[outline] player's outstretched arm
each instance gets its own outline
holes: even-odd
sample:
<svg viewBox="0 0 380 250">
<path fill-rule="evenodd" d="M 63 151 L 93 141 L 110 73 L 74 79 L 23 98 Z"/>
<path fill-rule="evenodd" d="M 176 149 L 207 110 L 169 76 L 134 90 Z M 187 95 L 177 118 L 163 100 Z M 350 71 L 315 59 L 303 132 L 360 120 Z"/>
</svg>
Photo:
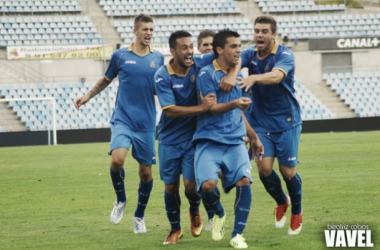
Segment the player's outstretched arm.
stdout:
<svg viewBox="0 0 380 250">
<path fill-rule="evenodd" d="M 247 135 L 249 138 L 250 145 L 252 152 L 252 160 L 253 158 L 256 162 L 262 160 L 262 157 L 264 153 L 264 148 L 258 136 L 252 127 L 251 127 L 244 114 L 244 112 L 241 112 L 247 131 Z"/>
<path fill-rule="evenodd" d="M 169 117 L 184 117 L 197 115 L 207 111 L 215 104 L 217 99 L 215 94 L 211 93 L 204 97 L 201 95 L 200 97 L 202 102 L 200 105 L 194 106 L 179 106 L 175 105 L 168 108 L 164 110 L 165 114 Z"/>
<path fill-rule="evenodd" d="M 234 86 L 236 85 L 237 77 L 238 74 L 241 68 L 241 57 L 239 60 L 239 63 L 229 71 L 227 76 L 223 77 L 220 82 L 220 87 L 222 91 L 226 93 L 231 91 Z"/>
<path fill-rule="evenodd" d="M 210 110 L 210 112 L 214 115 L 219 115 L 230 111 L 236 108 L 240 108 L 243 111 L 247 109 L 251 103 L 253 101 L 249 98 L 245 97 L 241 97 L 241 98 L 233 100 L 233 101 L 226 103 L 218 103 L 212 106 Z"/>
<path fill-rule="evenodd" d="M 81 106 L 85 104 L 92 98 L 105 89 L 111 82 L 104 77 L 102 77 L 89 92 L 85 95 L 76 99 L 74 103 L 75 108 L 78 110 L 79 110 Z"/>
<path fill-rule="evenodd" d="M 282 70 L 274 69 L 273 71 L 263 74 L 251 75 L 245 78 L 238 78 L 238 83 L 243 90 L 244 87 L 244 91 L 248 91 L 249 88 L 255 84 L 268 85 L 272 85 L 279 84 L 285 76 L 285 74 Z"/>
</svg>

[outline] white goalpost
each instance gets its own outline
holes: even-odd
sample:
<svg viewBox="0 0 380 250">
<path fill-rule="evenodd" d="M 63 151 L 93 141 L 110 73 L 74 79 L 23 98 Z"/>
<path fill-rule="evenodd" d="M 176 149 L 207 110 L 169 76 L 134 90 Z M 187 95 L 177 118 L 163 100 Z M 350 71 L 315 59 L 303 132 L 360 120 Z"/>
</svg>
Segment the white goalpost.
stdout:
<svg viewBox="0 0 380 250">
<path fill-rule="evenodd" d="M 8 102 L 27 101 L 47 101 L 52 104 L 51 105 L 52 117 L 51 121 L 52 125 L 52 129 L 53 133 L 52 132 L 53 140 L 53 145 L 57 145 L 57 135 L 56 116 L 56 101 L 54 97 L 31 97 L 29 98 L 16 98 L 0 99 L 0 102 Z M 48 138 L 48 145 L 51 145 L 51 130 L 49 125 L 47 126 Z"/>
</svg>

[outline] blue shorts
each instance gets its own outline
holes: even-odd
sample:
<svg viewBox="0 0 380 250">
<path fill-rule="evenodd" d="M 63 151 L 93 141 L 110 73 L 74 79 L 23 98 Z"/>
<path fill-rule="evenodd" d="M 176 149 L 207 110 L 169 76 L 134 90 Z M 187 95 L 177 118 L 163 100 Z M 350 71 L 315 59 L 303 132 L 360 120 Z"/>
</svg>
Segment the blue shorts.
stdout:
<svg viewBox="0 0 380 250">
<path fill-rule="evenodd" d="M 132 154 L 133 158 L 137 160 L 140 164 L 149 166 L 156 163 L 155 150 L 155 132 L 137 132 L 133 131 L 125 125 L 120 123 L 116 123 L 111 126 L 111 139 L 109 155 L 111 155 L 114 149 L 124 148 L 129 150 L 132 143 Z"/>
<path fill-rule="evenodd" d="M 194 150 L 191 139 L 188 141 L 183 142 L 173 145 L 159 144 L 158 149 L 159 161 L 160 175 L 162 179 L 166 185 L 174 183 L 180 178 L 181 172 L 184 178 L 192 182 L 195 182 L 194 163 Z"/>
<path fill-rule="evenodd" d="M 195 173 L 198 192 L 201 188 L 202 183 L 208 180 L 213 180 L 218 181 L 218 174 L 221 169 L 223 176 L 222 185 L 225 192 L 228 193 L 235 185 L 238 181 L 244 177 L 249 178 L 252 184 L 251 169 L 251 165 L 250 160 L 247 154 L 246 146 L 243 144 L 235 145 L 223 144 L 216 142 L 206 140 L 208 141 L 201 141 L 197 143 L 195 151 Z"/>
<path fill-rule="evenodd" d="M 300 136 L 302 129 L 302 125 L 297 126 L 282 132 L 278 133 L 263 133 L 259 132 L 257 133 L 264 147 L 264 153 L 263 157 L 276 157 L 280 165 L 288 167 L 293 167 L 298 165 L 298 152 Z"/>
</svg>

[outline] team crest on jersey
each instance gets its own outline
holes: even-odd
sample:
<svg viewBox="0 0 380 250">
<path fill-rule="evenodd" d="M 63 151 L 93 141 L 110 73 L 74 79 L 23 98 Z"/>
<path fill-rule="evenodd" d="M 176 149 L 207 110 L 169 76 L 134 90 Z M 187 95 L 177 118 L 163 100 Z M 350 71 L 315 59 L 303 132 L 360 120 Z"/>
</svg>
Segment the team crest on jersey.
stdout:
<svg viewBox="0 0 380 250">
<path fill-rule="evenodd" d="M 191 82 L 194 83 L 195 83 L 196 79 L 196 75 L 192 75 L 190 78 Z"/>
<path fill-rule="evenodd" d="M 155 68 L 156 66 L 155 62 L 153 61 L 151 61 L 149 65 L 151 68 Z"/>
<path fill-rule="evenodd" d="M 269 64 L 266 64 L 264 68 L 264 71 L 267 72 L 268 72 L 269 68 Z"/>
</svg>

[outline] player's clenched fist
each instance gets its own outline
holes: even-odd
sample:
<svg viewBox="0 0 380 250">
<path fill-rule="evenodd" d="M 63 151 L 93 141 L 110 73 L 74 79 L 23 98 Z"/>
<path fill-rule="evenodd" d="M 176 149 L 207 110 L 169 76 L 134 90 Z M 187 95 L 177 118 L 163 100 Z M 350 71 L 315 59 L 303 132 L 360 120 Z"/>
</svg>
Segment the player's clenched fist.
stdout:
<svg viewBox="0 0 380 250">
<path fill-rule="evenodd" d="M 248 109 L 248 108 L 252 101 L 250 98 L 245 97 L 241 97 L 241 98 L 235 100 L 235 103 L 236 107 L 240 108 L 243 111 L 247 109 Z"/>
<path fill-rule="evenodd" d="M 203 108 L 205 111 L 210 110 L 213 105 L 217 103 L 217 100 L 216 95 L 211 93 L 205 96 L 204 98 L 200 92 L 200 95 L 202 103 Z"/>
</svg>

